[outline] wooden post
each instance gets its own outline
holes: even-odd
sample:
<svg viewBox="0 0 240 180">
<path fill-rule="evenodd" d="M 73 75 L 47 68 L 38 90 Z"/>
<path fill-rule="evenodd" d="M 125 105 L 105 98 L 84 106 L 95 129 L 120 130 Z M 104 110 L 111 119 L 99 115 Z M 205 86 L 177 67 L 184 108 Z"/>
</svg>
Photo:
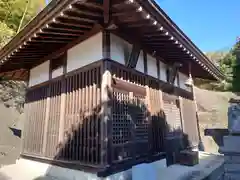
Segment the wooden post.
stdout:
<svg viewBox="0 0 240 180">
<path fill-rule="evenodd" d="M 64 139 L 64 126 L 65 116 L 66 100 L 66 84 L 64 80 L 63 79 L 62 84 L 61 100 L 60 109 L 60 115 L 59 130 L 59 143 L 62 143 Z"/>
<path fill-rule="evenodd" d="M 181 96 L 180 95 L 178 99 L 179 101 L 179 105 L 180 115 L 181 121 L 182 131 L 184 134 L 185 130 L 184 125 L 183 110 L 183 100 Z"/>
<path fill-rule="evenodd" d="M 153 143 L 152 139 L 153 141 L 152 130 L 152 109 L 151 104 L 150 89 L 148 83 L 146 86 L 146 102 L 148 113 L 148 134 L 149 150 L 149 155 L 153 154 L 152 153 L 153 147 Z"/>
<path fill-rule="evenodd" d="M 59 131 L 59 136 L 58 138 L 59 144 L 63 143 L 64 139 L 64 128 L 65 120 L 66 104 L 66 80 L 65 75 L 67 72 L 67 53 L 65 52 L 63 56 L 64 56 L 63 63 L 63 75 L 61 85 L 61 97 L 60 114 Z"/>
<path fill-rule="evenodd" d="M 50 84 L 48 88 L 48 93 L 46 103 L 46 112 L 45 117 L 44 130 L 43 143 L 43 147 L 42 152 L 44 156 L 46 155 L 47 139 L 48 124 L 50 115 L 50 93 L 51 89 Z"/>
<path fill-rule="evenodd" d="M 101 101 L 102 105 L 101 110 L 101 163 L 104 165 L 109 164 L 107 165 L 111 164 L 112 160 L 112 154 L 111 150 L 112 146 L 112 123 L 111 116 L 112 112 L 110 102 L 111 102 L 112 94 L 112 77 L 110 67 L 111 69 L 110 64 L 108 60 L 104 60 L 102 70 L 102 74 L 101 93 Z"/>
<path fill-rule="evenodd" d="M 131 146 L 131 150 L 133 155 L 134 160 L 136 157 L 136 151 L 135 147 L 136 139 L 136 126 L 132 118 L 132 123 L 131 138 L 132 142 Z M 133 92 L 129 92 L 130 104 L 134 105 L 132 104 L 134 103 L 133 100 L 134 96 Z"/>
</svg>

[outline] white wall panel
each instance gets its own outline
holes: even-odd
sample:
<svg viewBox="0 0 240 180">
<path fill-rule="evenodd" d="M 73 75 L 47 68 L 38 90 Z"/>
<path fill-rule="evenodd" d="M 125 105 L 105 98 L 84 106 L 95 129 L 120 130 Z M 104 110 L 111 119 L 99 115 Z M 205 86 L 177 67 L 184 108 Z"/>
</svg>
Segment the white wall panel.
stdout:
<svg viewBox="0 0 240 180">
<path fill-rule="evenodd" d="M 99 33 L 91 37 L 77 45 L 72 48 L 68 50 L 67 57 L 67 72 L 69 72 L 75 69 L 77 69 L 91 63 L 99 60 L 103 58 L 102 49 L 102 32 Z"/>
<path fill-rule="evenodd" d="M 148 75 L 152 76 L 156 78 L 158 78 L 157 66 L 157 62 L 155 58 L 148 54 L 147 55 L 147 63 L 148 71 Z"/>
<path fill-rule="evenodd" d="M 188 78 L 188 76 L 180 72 L 179 73 L 179 83 L 180 81 L 179 85 L 180 83 L 180 88 L 190 91 L 191 91 L 191 88 L 187 87 L 185 84 L 185 83 Z"/>
<path fill-rule="evenodd" d="M 52 78 L 55 78 L 61 76 L 63 73 L 63 66 L 62 66 L 58 67 L 58 68 L 53 70 L 52 73 Z"/>
<path fill-rule="evenodd" d="M 136 70 L 141 72 L 144 73 L 144 60 L 143 51 L 140 52 L 140 53 L 136 67 Z"/>
<path fill-rule="evenodd" d="M 113 34 L 112 33 L 110 37 L 111 43 L 110 51 L 111 53 L 111 59 L 116 61 L 122 64 L 125 64 L 126 61 L 129 57 L 131 53 L 132 47 L 132 45 L 128 43 L 128 42 L 117 36 Z"/>
<path fill-rule="evenodd" d="M 167 80 L 166 74 L 167 66 L 167 65 L 162 62 L 158 63 L 160 64 L 160 78 L 161 80 L 166 82 Z"/>
<path fill-rule="evenodd" d="M 50 62 L 49 60 L 35 67 L 30 70 L 29 85 L 29 87 L 42 83 L 49 80 L 49 74 Z"/>
</svg>

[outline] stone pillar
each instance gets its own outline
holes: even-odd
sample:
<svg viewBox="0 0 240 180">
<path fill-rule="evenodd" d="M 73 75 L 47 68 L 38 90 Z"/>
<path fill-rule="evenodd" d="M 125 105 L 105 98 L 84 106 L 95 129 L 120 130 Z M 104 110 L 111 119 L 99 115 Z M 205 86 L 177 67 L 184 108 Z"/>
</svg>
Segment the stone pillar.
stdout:
<svg viewBox="0 0 240 180">
<path fill-rule="evenodd" d="M 223 143 L 224 143 L 223 147 L 220 147 L 220 152 L 224 153 L 225 159 L 224 168 L 225 172 L 224 177 L 225 180 L 239 180 L 240 178 L 240 98 L 236 99 L 232 99 L 228 102 L 230 103 L 228 111 L 228 128 L 229 134 L 228 136 L 224 136 Z"/>
</svg>

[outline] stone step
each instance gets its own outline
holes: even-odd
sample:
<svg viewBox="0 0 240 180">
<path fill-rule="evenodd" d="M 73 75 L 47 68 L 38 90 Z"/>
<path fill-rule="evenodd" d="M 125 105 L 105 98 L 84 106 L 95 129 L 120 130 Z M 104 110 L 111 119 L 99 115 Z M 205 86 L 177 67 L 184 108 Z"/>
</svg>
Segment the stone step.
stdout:
<svg viewBox="0 0 240 180">
<path fill-rule="evenodd" d="M 224 154 L 224 156 L 240 156 L 240 149 L 235 148 L 231 147 L 227 147 L 225 146 L 223 147 L 219 147 L 219 153 Z"/>
<path fill-rule="evenodd" d="M 224 180 L 239 180 L 240 178 L 240 173 L 225 173 L 224 176 Z"/>
<path fill-rule="evenodd" d="M 236 150 L 235 149 L 239 150 L 240 153 L 240 142 L 239 144 L 240 140 L 240 136 L 225 136 L 223 137 L 224 147 L 230 148 L 228 149 L 232 149 Z"/>
<path fill-rule="evenodd" d="M 225 155 L 224 157 L 225 163 L 228 163 L 226 164 L 231 163 L 240 164 L 240 156 L 236 156 L 232 155 L 234 156 L 229 155 Z"/>
<path fill-rule="evenodd" d="M 234 163 L 226 163 L 225 162 L 224 167 L 225 172 L 235 172 L 238 173 L 236 172 L 240 173 L 240 164 Z"/>
</svg>

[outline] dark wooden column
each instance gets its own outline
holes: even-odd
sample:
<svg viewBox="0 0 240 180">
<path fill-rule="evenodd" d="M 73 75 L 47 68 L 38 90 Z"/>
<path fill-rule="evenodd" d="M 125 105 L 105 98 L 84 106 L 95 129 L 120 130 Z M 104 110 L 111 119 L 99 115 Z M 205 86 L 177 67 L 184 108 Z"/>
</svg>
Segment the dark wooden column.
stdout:
<svg viewBox="0 0 240 180">
<path fill-rule="evenodd" d="M 102 74 L 101 93 L 101 104 L 102 102 L 101 109 L 101 115 L 102 113 L 101 120 L 101 163 L 106 164 L 111 164 L 112 160 L 112 154 L 111 150 L 112 144 L 112 123 L 111 119 L 112 111 L 111 107 L 112 89 L 112 79 L 110 62 L 108 60 L 104 60 L 103 63 L 102 70 Z"/>
</svg>

